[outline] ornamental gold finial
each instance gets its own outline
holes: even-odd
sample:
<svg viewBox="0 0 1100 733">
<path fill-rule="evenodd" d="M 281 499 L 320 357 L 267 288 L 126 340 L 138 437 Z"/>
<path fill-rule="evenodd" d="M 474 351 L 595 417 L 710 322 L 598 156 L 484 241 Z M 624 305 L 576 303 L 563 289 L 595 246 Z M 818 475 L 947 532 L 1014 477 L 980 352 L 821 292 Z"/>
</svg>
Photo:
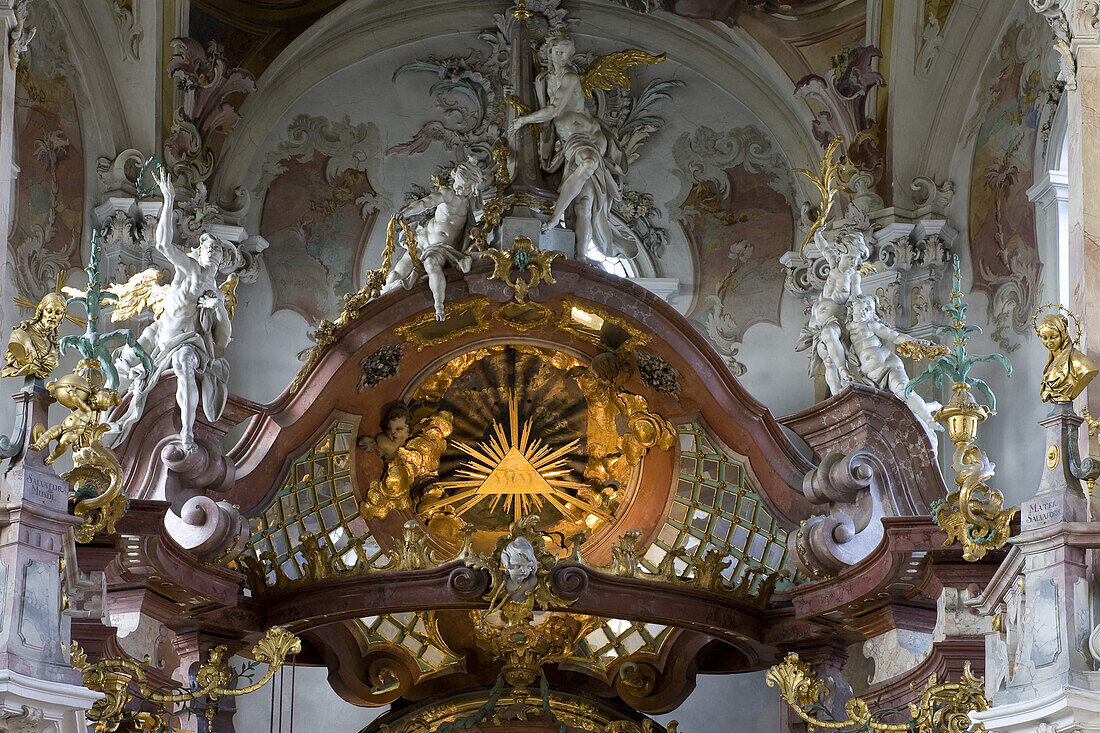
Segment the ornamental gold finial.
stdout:
<svg viewBox="0 0 1100 733">
<path fill-rule="evenodd" d="M 1071 403 L 1088 385 L 1097 374 L 1097 367 L 1085 354 L 1077 349 L 1075 344 L 1082 341 L 1082 329 L 1079 317 L 1063 306 L 1048 302 L 1036 310 L 1032 319 L 1033 328 L 1049 353 L 1040 386 L 1040 397 L 1042 401 L 1057 404 Z M 1075 340 L 1069 331 L 1069 318 L 1073 320 L 1077 333 Z M 1042 312 L 1048 310 L 1056 311 L 1042 316 L 1042 320 L 1037 320 Z"/>
<path fill-rule="evenodd" d="M 525 21 L 531 17 L 532 17 L 532 13 L 527 9 L 525 0 L 517 0 L 517 4 L 511 11 L 512 16 L 518 20 Z"/>
<path fill-rule="evenodd" d="M 938 388 L 946 377 L 952 382 L 953 397 L 935 416 L 936 420 L 947 424 L 949 436 L 956 447 L 952 461 L 958 490 L 931 503 L 933 518 L 947 536 L 946 546 L 960 541 L 964 551 L 963 558 L 975 562 L 990 551 L 1004 546 L 1010 536 L 1009 525 L 1019 508 L 1003 509 L 1003 494 L 985 483 L 994 476 L 994 465 L 976 444 L 978 426 L 995 412 L 995 396 L 985 381 L 971 376 L 969 371 L 978 363 L 993 361 L 1000 363 L 1011 377 L 1012 369 L 1007 358 L 999 354 L 976 357 L 968 354 L 967 347 L 971 334 L 980 332 L 980 328 L 966 324 L 966 304 L 963 299 L 959 259 L 953 258 L 952 290 L 949 303 L 941 309 L 951 317 L 951 325 L 938 328 L 938 332 L 954 335 L 953 348 L 946 354 L 935 357 L 924 373 L 909 383 L 906 393 L 930 378 Z M 989 405 L 978 404 L 971 392 L 972 387 L 984 395 Z"/>
</svg>

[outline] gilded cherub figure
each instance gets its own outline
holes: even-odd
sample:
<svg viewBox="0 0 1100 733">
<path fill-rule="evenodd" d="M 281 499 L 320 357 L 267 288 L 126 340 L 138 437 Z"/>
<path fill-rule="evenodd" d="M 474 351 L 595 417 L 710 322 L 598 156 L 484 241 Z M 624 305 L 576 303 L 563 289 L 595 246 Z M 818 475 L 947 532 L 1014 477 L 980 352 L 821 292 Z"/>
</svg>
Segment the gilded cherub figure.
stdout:
<svg viewBox="0 0 1100 733">
<path fill-rule="evenodd" d="M 397 404 L 387 412 L 383 425 L 383 430 L 373 437 L 363 436 L 357 440 L 357 446 L 364 450 L 376 452 L 388 463 L 396 457 L 400 448 L 404 446 L 410 436 L 412 427 L 412 416 L 407 406 L 403 404 Z"/>
<path fill-rule="evenodd" d="M 1049 354 L 1040 386 L 1040 396 L 1042 401 L 1057 404 L 1070 403 L 1083 391 L 1097 374 L 1097 367 L 1087 356 L 1075 347 L 1075 343 L 1069 332 L 1067 317 L 1061 314 L 1046 314 L 1035 330 Z"/>
<path fill-rule="evenodd" d="M 69 315 L 62 290 L 66 277 L 62 274 L 58 277 L 56 290 L 48 293 L 36 304 L 22 297 L 15 298 L 15 303 L 22 307 L 35 309 L 33 316 L 20 322 L 11 333 L 4 356 L 5 364 L 0 373 L 4 377 L 33 377 L 45 380 L 58 365 L 59 330 L 65 318 L 83 327 L 84 320 Z"/>
<path fill-rule="evenodd" d="M 418 478 L 429 475 L 438 470 L 440 456 L 447 446 L 447 441 L 453 430 L 453 416 L 449 411 L 443 410 L 420 421 L 416 435 L 397 448 L 394 458 L 388 461 L 385 473 L 380 480 L 371 482 L 365 500 L 360 503 L 360 513 L 367 520 L 384 517 L 392 510 L 408 509 L 412 506 L 410 492 L 413 484 Z"/>
<path fill-rule="evenodd" d="M 433 297 L 436 319 L 440 321 L 445 319 L 444 303 L 446 286 L 445 265 L 452 265 L 467 273 L 471 266 L 471 256 L 465 252 L 463 245 L 466 234 L 475 222 L 474 205 L 485 175 L 474 159 L 467 159 L 452 168 L 450 185 L 440 187 L 430 194 L 408 204 L 397 216 L 401 219 L 428 211 L 433 211 L 431 219 L 416 227 L 409 242 L 409 231 L 405 228 L 406 250 L 388 275 L 382 292 L 388 292 L 402 286 L 410 290 L 422 274 L 426 276 Z"/>
<path fill-rule="evenodd" d="M 234 247 L 209 234 L 203 234 L 195 248 L 186 251 L 174 243 L 173 213 L 175 192 L 168 173 L 160 167 L 154 175 L 164 199 L 154 239 L 155 248 L 173 265 L 174 275 L 168 286 L 159 286 L 135 276 L 121 292 L 117 307 L 124 312 L 150 306 L 156 319 L 142 333 L 137 342 L 152 359 L 154 371 L 150 374 L 131 349 L 124 349 L 118 363 L 129 372 L 133 396 L 126 414 L 112 426 L 111 437 L 117 441 L 124 439 L 143 412 L 147 397 L 162 373 L 172 370 L 176 378 L 176 398 L 181 414 L 180 442 L 186 451 L 194 448 L 194 425 L 200 400 L 205 414 L 209 420 L 219 420 L 227 400 L 229 366 L 224 354 L 231 336 L 231 320 L 227 305 L 227 291 L 215 281 L 219 272 L 234 270 L 240 263 L 240 255 Z"/>
<path fill-rule="evenodd" d="M 875 296 L 861 294 L 853 297 L 848 301 L 848 320 L 846 328 L 852 348 L 859 361 L 860 372 L 869 384 L 891 392 L 907 404 L 929 431 L 941 429 L 932 414 L 940 407 L 939 403 L 926 401 L 915 392 L 906 395 L 906 388 L 910 382 L 902 361 L 891 347 L 910 342 L 925 346 L 932 346 L 930 342 L 909 337 L 883 322 L 876 314 L 877 302 Z"/>
<path fill-rule="evenodd" d="M 56 441 L 57 445 L 42 462 L 50 465 L 71 448 L 75 451 L 92 446 L 97 443 L 107 429 L 101 422 L 102 415 L 121 401 L 119 394 L 79 373 L 72 373 L 50 383 L 47 388 L 52 397 L 72 412 L 59 424 L 51 427 L 37 436 L 31 446 L 32 450 L 41 451 L 52 441 Z M 86 374 L 100 376 L 97 369 L 85 369 Z"/>
</svg>

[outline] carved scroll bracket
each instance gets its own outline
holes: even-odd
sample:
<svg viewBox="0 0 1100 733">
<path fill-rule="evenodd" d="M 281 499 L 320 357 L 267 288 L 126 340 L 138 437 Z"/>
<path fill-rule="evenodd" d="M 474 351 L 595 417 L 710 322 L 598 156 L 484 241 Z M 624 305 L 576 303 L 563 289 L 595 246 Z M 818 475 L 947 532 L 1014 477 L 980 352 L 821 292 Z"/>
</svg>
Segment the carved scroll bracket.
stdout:
<svg viewBox="0 0 1100 733">
<path fill-rule="evenodd" d="M 803 492 L 812 503 L 826 508 L 826 514 L 813 517 L 803 522 L 796 534 L 797 563 L 810 577 L 819 578 L 834 574 L 866 557 L 882 540 L 884 532 L 881 520 L 887 513 L 882 498 L 882 487 L 885 482 L 882 469 L 877 459 L 865 452 L 859 451 L 847 455 L 838 453 L 828 454 L 819 467 L 806 475 L 803 484 Z"/>
</svg>

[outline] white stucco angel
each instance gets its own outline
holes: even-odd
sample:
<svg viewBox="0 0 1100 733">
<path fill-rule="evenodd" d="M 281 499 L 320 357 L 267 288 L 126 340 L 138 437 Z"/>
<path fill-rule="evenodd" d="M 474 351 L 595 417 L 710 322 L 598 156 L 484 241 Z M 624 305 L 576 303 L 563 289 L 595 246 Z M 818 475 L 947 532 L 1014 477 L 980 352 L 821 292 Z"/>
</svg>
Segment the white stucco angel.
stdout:
<svg viewBox="0 0 1100 733">
<path fill-rule="evenodd" d="M 154 319 L 137 340 L 153 361 L 154 371 L 151 375 L 129 349 L 123 348 L 118 359 L 120 370 L 130 377 L 131 400 L 126 412 L 118 422 L 112 424 L 108 437 L 115 442 L 124 440 L 144 410 L 148 395 L 162 374 L 170 369 L 176 376 L 176 397 L 181 419 L 180 442 L 186 450 L 194 449 L 194 425 L 200 400 L 207 419 L 219 420 L 226 403 L 229 368 L 224 352 L 231 338 L 231 313 L 236 277 L 231 275 L 220 286 L 216 280 L 219 272 L 234 269 L 240 264 L 240 254 L 230 245 L 205 232 L 194 249 L 185 250 L 173 243 L 174 231 L 173 216 L 175 192 L 167 172 L 162 167 L 154 174 L 164 200 L 154 238 L 154 246 L 174 267 L 171 283 L 158 285 L 155 272 L 137 273 L 128 283 L 110 288 L 119 298 L 112 320 L 121 320 L 135 316 L 146 307 L 152 308 Z"/>
<path fill-rule="evenodd" d="M 877 300 L 873 295 L 854 295 L 848 302 L 848 316 L 846 328 L 852 349 L 859 361 L 859 371 L 865 382 L 884 390 L 889 391 L 906 403 L 931 432 L 939 428 L 932 415 L 941 405 L 936 402 L 927 402 L 915 392 L 906 397 L 905 390 L 909 383 L 902 359 L 894 352 L 894 347 L 909 342 L 931 347 L 930 342 L 907 336 L 882 321 L 877 315 Z"/>
<path fill-rule="evenodd" d="M 445 264 L 457 267 L 463 272 L 469 272 L 472 257 L 463 248 L 465 235 L 474 223 L 474 207 L 478 193 L 484 179 L 484 173 L 474 160 L 468 159 L 452 168 L 450 186 L 442 186 L 430 194 L 408 204 L 398 215 L 401 219 L 431 210 L 433 215 L 427 222 L 416 227 L 412 242 L 406 241 L 406 251 L 390 271 L 382 292 L 387 292 L 401 286 L 410 289 L 425 274 L 433 297 L 436 320 L 445 320 L 444 304 L 446 287 Z"/>
<path fill-rule="evenodd" d="M 544 170 L 551 173 L 560 170 L 562 175 L 558 196 L 550 218 L 543 226 L 543 232 L 557 225 L 570 213 L 580 249 L 584 251 L 591 241 L 603 255 L 633 257 L 637 250 L 625 251 L 616 245 L 611 218 L 611 206 L 622 197 L 620 186 L 626 165 L 623 152 L 614 133 L 587 109 L 586 100 L 595 88 L 610 89 L 614 83 L 629 87 L 629 80 L 623 72 L 624 67 L 641 63 L 658 63 L 664 58 L 633 50 L 615 53 L 598 58 L 582 75 L 574 65 L 575 46 L 570 37 L 559 30 L 549 34 L 541 48 L 549 65 L 534 81 L 540 108 L 517 118 L 511 124 L 512 134 L 527 125 L 549 123 L 540 127 L 540 154 Z M 620 244 L 632 247 L 623 237 Z"/>
<path fill-rule="evenodd" d="M 811 308 L 809 321 L 803 329 L 795 351 L 812 348 L 810 370 L 812 376 L 822 367 L 831 394 L 837 394 L 853 381 L 850 368 L 854 367 L 855 357 L 847 351 L 843 343 L 845 308 L 850 298 L 862 295 L 862 280 L 861 269 L 870 253 L 862 233 L 846 229 L 837 235 L 835 244 L 829 242 L 819 230 L 815 234 L 815 241 L 830 268 L 820 298 Z"/>
</svg>

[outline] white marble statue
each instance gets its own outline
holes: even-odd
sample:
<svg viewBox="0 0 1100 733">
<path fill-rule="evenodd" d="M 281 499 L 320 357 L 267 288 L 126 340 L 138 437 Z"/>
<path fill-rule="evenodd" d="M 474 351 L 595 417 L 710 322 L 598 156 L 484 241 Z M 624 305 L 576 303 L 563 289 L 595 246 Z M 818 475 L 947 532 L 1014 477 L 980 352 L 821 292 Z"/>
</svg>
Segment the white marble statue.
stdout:
<svg viewBox="0 0 1100 733">
<path fill-rule="evenodd" d="M 538 562 L 532 545 L 529 540 L 522 536 L 515 539 L 501 550 L 501 561 L 506 577 L 505 592 L 509 599 L 515 602 L 521 602 L 534 590 L 538 582 L 537 570 Z"/>
<path fill-rule="evenodd" d="M 171 369 L 176 376 L 176 397 L 181 419 L 180 441 L 185 450 L 194 450 L 194 424 L 200 399 L 206 417 L 211 420 L 219 419 L 226 404 L 229 367 L 223 353 L 230 340 L 231 323 L 226 304 L 226 294 L 215 280 L 220 271 L 234 269 L 239 263 L 238 253 L 232 246 L 208 234 L 201 235 L 198 246 L 186 251 L 173 243 L 174 231 L 173 216 L 175 193 L 168 173 L 161 169 L 154 175 L 164 200 L 155 234 L 154 246 L 174 267 L 173 280 L 165 287 L 158 287 L 155 295 L 130 292 L 119 300 L 145 298 L 156 318 L 141 334 L 138 341 L 154 363 L 154 372 L 149 375 L 130 349 L 124 347 L 119 359 L 120 370 L 130 377 L 131 402 L 124 416 L 111 426 L 108 438 L 116 442 L 123 441 L 143 412 L 148 395 L 163 372 Z"/>
<path fill-rule="evenodd" d="M 398 215 L 403 218 L 428 211 L 433 211 L 431 219 L 417 227 L 414 233 L 415 259 L 406 241 L 406 251 L 389 272 L 383 293 L 402 286 L 409 290 L 425 274 L 433 297 L 436 319 L 440 321 L 445 319 L 444 304 L 446 285 L 446 278 L 443 268 L 448 264 L 458 267 L 463 272 L 469 272 L 472 258 L 464 251 L 463 240 L 474 221 L 474 203 L 485 176 L 483 171 L 471 158 L 453 167 L 450 184 L 408 204 Z M 421 263 L 421 268 L 417 268 L 416 259 Z"/>
<path fill-rule="evenodd" d="M 843 228 L 830 242 L 820 231 L 815 233 L 815 241 L 830 268 L 820 296 L 810 309 L 810 317 L 796 346 L 796 351 L 811 349 L 810 374 L 815 374 L 821 367 L 831 394 L 836 395 L 853 382 L 867 384 L 890 392 L 906 403 L 924 425 L 930 436 L 940 428 L 931 415 L 941 405 L 927 402 L 915 393 L 906 397 L 904 393 L 909 381 L 903 363 L 894 350 L 897 345 L 908 342 L 930 345 L 927 341 L 911 338 L 883 322 L 876 314 L 877 302 L 873 296 L 863 294 L 861 271 L 871 254 L 862 232 Z"/>
<path fill-rule="evenodd" d="M 936 423 L 932 413 L 940 407 L 939 402 L 927 403 L 915 391 L 906 398 L 905 390 L 910 382 L 902 361 L 893 348 L 903 343 L 912 342 L 927 346 L 932 345 L 928 341 L 911 338 L 883 322 L 877 315 L 877 299 L 870 295 L 855 295 L 848 302 L 848 319 L 846 327 L 852 350 L 859 360 L 859 370 L 865 381 L 874 386 L 892 393 L 907 404 L 917 417 L 929 428 L 935 430 Z"/>
<path fill-rule="evenodd" d="M 591 241 L 605 257 L 632 256 L 637 253 L 616 251 L 611 216 L 612 204 L 621 198 L 620 184 L 624 171 L 624 157 L 616 139 L 586 107 L 581 75 L 572 62 L 576 47 L 569 36 L 557 30 L 548 36 L 542 48 L 549 65 L 534 81 L 540 108 L 513 121 L 510 129 L 514 133 L 526 125 L 552 123 L 552 135 L 544 124 L 540 131 L 540 155 L 546 172 L 563 171 L 558 196 L 550 218 L 543 226 L 544 232 L 561 223 L 568 210 L 582 252 Z"/>
<path fill-rule="evenodd" d="M 851 360 L 843 342 L 843 319 L 848 299 L 862 294 L 860 269 L 870 253 L 862 234 L 856 231 L 844 231 L 838 235 L 835 245 L 827 240 L 819 230 L 815 235 L 815 240 L 830 268 L 821 296 L 811 308 L 809 321 L 803 331 L 796 350 L 811 348 L 811 375 L 822 367 L 831 394 L 837 394 L 853 381 L 848 365 Z"/>
</svg>

